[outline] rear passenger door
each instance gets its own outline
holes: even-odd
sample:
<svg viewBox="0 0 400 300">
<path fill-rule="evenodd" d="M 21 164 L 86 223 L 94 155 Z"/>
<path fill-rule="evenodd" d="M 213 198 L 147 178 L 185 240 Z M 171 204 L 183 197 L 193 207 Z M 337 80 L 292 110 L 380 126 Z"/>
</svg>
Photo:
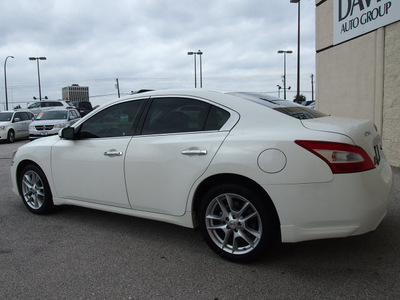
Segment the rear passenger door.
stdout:
<svg viewBox="0 0 400 300">
<path fill-rule="evenodd" d="M 140 134 L 134 136 L 126 151 L 125 164 L 125 173 L 128 196 L 132 209 L 178 216 L 185 214 L 188 195 L 193 184 L 205 171 L 235 122 L 231 122 L 237 115 L 233 112 L 210 103 L 203 100 L 179 97 L 162 97 L 153 99 L 142 126 Z"/>
</svg>

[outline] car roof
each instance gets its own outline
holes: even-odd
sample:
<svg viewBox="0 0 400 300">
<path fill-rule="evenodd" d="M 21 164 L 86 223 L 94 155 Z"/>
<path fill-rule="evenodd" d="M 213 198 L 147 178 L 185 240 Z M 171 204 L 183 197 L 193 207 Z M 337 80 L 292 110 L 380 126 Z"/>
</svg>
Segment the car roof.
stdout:
<svg viewBox="0 0 400 300">
<path fill-rule="evenodd" d="M 58 106 L 54 107 L 49 107 L 41 110 L 40 112 L 44 112 L 57 111 L 66 111 L 77 110 L 74 108 L 70 108 Z"/>
<path fill-rule="evenodd" d="M 31 103 L 36 103 L 51 102 L 66 102 L 66 100 L 43 100 L 41 101 L 34 101 Z"/>
<path fill-rule="evenodd" d="M 1 113 L 10 113 L 23 112 L 27 112 L 32 113 L 28 110 L 22 109 L 16 109 L 18 110 L 13 110 L 1 111 Z"/>
<path fill-rule="evenodd" d="M 254 103 L 261 104 L 265 107 L 272 108 L 278 108 L 300 106 L 299 104 L 286 100 L 261 93 L 253 92 L 224 92 L 200 89 L 171 89 L 171 90 L 145 91 L 147 92 L 133 94 L 122 98 L 119 98 L 106 104 L 111 104 L 122 100 L 135 99 L 148 97 L 169 96 L 197 97 L 206 99 L 210 101 L 214 100 L 220 104 L 230 107 L 232 105 L 247 105 L 250 103 Z"/>
</svg>

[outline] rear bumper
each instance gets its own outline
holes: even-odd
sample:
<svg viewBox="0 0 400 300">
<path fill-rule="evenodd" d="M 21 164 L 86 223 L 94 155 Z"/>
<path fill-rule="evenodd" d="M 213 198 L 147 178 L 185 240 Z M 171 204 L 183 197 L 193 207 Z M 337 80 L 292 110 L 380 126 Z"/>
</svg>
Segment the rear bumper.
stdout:
<svg viewBox="0 0 400 300">
<path fill-rule="evenodd" d="M 281 223 L 282 242 L 295 242 L 318 239 L 345 237 L 361 234 L 375 230 L 386 215 L 391 194 L 393 177 L 390 167 L 385 160 L 379 168 L 365 172 L 352 174 L 343 174 L 335 175 L 333 181 L 326 183 L 319 183 L 287 185 L 264 186 L 275 204 Z"/>
</svg>

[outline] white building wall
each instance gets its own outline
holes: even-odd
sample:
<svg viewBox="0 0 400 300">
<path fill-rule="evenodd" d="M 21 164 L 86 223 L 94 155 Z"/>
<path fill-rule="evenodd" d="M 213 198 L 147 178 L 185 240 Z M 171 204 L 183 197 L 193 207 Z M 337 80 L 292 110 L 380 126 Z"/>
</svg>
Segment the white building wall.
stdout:
<svg viewBox="0 0 400 300">
<path fill-rule="evenodd" d="M 400 22 L 386 26 L 338 45 L 333 45 L 333 0 L 317 0 L 316 15 L 316 92 L 317 108 L 326 113 L 334 115 L 367 119 L 373 120 L 377 126 L 382 136 L 384 149 L 392 166 L 400 166 L 400 26 Z"/>
<path fill-rule="evenodd" d="M 385 41 L 384 88 L 383 122 L 383 146 L 391 164 L 395 166 L 400 166 L 400 21 L 386 27 Z"/>
</svg>

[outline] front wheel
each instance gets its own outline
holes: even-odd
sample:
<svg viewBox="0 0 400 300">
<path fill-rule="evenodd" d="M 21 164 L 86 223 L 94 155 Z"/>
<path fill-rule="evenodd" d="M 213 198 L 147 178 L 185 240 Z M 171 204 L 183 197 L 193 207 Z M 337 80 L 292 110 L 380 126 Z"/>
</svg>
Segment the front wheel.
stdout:
<svg viewBox="0 0 400 300">
<path fill-rule="evenodd" d="M 272 243 L 276 235 L 276 224 L 271 207 L 268 203 L 269 199 L 265 199 L 246 187 L 232 184 L 223 184 L 212 189 L 204 196 L 202 204 L 200 208 L 200 224 L 202 233 L 209 246 L 219 255 L 230 260 L 238 262 L 248 262 L 260 258 Z"/>
<path fill-rule="evenodd" d="M 38 166 L 31 164 L 33 165 L 28 165 L 23 169 L 19 178 L 19 183 L 21 196 L 24 203 L 28 210 L 35 214 L 44 214 L 50 212 L 53 208 L 53 204 L 51 191 L 48 182 L 44 173 Z"/>
<path fill-rule="evenodd" d="M 13 143 L 15 140 L 15 134 L 14 130 L 11 129 L 11 131 L 10 129 L 7 135 L 7 140 L 9 143 Z"/>
</svg>

